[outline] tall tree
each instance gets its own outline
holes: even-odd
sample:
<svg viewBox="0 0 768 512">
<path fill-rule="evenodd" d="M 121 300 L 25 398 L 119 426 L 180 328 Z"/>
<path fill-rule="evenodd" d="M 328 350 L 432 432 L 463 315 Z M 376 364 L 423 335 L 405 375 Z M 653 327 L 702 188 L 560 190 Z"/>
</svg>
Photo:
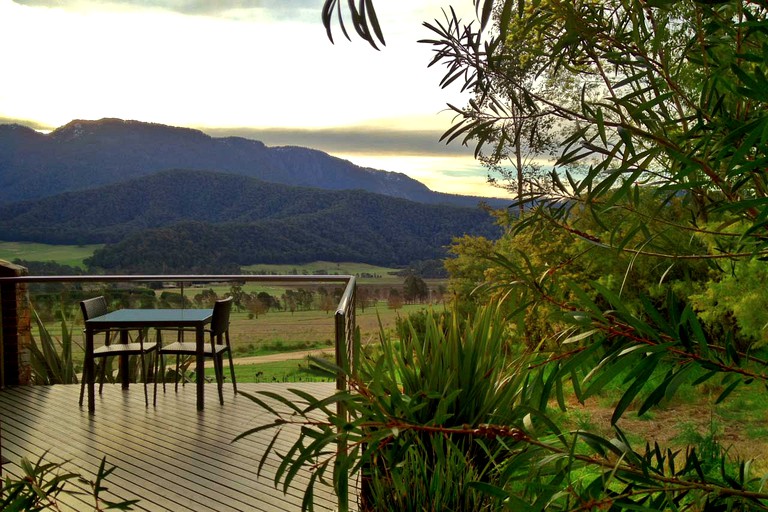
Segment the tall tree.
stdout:
<svg viewBox="0 0 768 512">
<path fill-rule="evenodd" d="M 465 477 L 481 467 L 456 493 L 484 492 L 483 510 L 766 510 L 768 505 L 763 479 L 750 474 L 750 464 L 715 453 L 713 467 L 703 463 L 704 454 L 690 447 L 685 454 L 650 442 L 638 449 L 616 424 L 635 403 L 640 415 L 673 398 L 682 384 L 715 383 L 722 402 L 739 386 L 756 386 L 764 394 L 768 376 L 752 345 L 742 346 L 705 328 L 706 317 L 692 305 L 745 287 L 728 276 L 761 277 L 768 246 L 768 4 L 746 0 L 475 0 L 480 24 L 462 23 L 451 10 L 433 41 L 437 62 L 446 66 L 445 84 L 458 81 L 485 101 L 472 101 L 445 138 L 493 144 L 508 115 L 496 105 L 541 105 L 564 131 L 552 180 L 553 193 L 511 227 L 512 233 L 532 236 L 551 228 L 618 260 L 626 256 L 627 271 L 642 262 L 651 262 L 661 282 L 687 260 L 708 263 L 714 285 L 698 298 L 674 293 L 653 299 L 638 292 L 636 303 L 597 279 L 586 283 L 564 278 L 578 262 L 580 251 L 543 271 L 524 250 L 518 260 L 492 254 L 496 272 L 482 274 L 489 282 L 490 305 L 474 328 L 445 330 L 434 324 L 429 342 L 443 335 L 457 344 L 450 355 L 442 343 L 402 348 L 372 360 L 370 379 L 354 381 L 355 390 L 292 408 L 273 425 L 280 428 L 299 411 L 327 411 L 325 423 L 307 415 L 301 439 L 291 447 L 295 457 L 282 465 L 283 474 L 312 458 L 325 468 L 329 451 L 337 454 L 334 484 L 344 494 L 347 468 L 393 469 L 382 482 L 400 498 L 433 472 L 424 470 L 423 460 L 439 460 L 445 472 L 428 481 L 430 486 Z M 485 377 L 471 379 L 457 388 L 428 388 L 439 376 L 425 378 L 436 362 L 456 362 L 438 373 L 456 384 L 473 369 L 461 355 L 467 342 L 493 338 L 509 324 L 486 316 L 502 301 L 516 301 L 512 311 L 518 318 L 537 302 L 548 304 L 560 344 L 546 351 L 529 351 L 502 381 L 515 397 L 502 408 L 515 413 L 508 419 L 469 419 L 454 427 L 446 403 Z M 550 405 L 564 407 L 567 388 L 582 402 L 618 380 L 621 394 L 613 409 L 614 440 L 587 430 L 569 434 L 558 429 Z M 371 0 L 349 1 L 357 34 L 375 45 L 384 43 Z M 524 74 L 509 73 L 510 35 L 519 30 L 531 37 L 520 42 L 537 60 Z M 567 81 L 571 94 L 550 95 L 545 89 L 524 87 L 525 80 L 546 76 Z M 326 409 L 331 402 L 344 403 L 352 420 Z M 481 457 L 459 449 L 467 435 Z M 750 317 L 743 328 L 759 332 L 761 323 Z M 754 308 L 758 302 L 732 301 L 731 307 Z M 405 397 L 400 378 L 413 371 Z M 420 398 L 436 397 L 433 410 Z M 349 451 L 335 449 L 346 441 L 353 441 Z M 326 0 L 327 5 L 342 9 L 337 0 Z"/>
<path fill-rule="evenodd" d="M 408 303 L 413 303 L 417 301 L 425 301 L 429 295 L 429 290 L 425 281 L 418 276 L 411 274 L 405 277 L 403 288 L 403 298 Z"/>
</svg>

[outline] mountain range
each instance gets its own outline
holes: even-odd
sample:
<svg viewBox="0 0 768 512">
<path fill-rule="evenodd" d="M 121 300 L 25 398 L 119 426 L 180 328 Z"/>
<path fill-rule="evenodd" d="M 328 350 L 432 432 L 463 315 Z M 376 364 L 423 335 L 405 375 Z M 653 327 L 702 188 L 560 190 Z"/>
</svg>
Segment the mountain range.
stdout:
<svg viewBox="0 0 768 512">
<path fill-rule="evenodd" d="M 332 190 L 361 190 L 431 204 L 447 204 L 473 207 L 482 201 L 497 207 L 505 207 L 508 201 L 439 193 L 404 174 L 361 167 L 318 150 L 293 146 L 269 147 L 259 141 L 237 137 L 214 138 L 198 130 L 121 119 L 104 119 L 96 121 L 75 120 L 46 134 L 18 124 L 0 125 L 0 204 L 50 196 L 61 192 L 82 190 L 119 182 L 169 169 L 203 170 L 244 175 L 270 182 Z"/>
</svg>

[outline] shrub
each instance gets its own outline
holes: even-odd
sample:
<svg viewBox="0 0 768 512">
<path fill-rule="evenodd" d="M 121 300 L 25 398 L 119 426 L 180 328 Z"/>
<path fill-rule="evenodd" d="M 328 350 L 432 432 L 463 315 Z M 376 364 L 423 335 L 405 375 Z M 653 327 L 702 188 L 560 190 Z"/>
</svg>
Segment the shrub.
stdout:
<svg viewBox="0 0 768 512">
<path fill-rule="evenodd" d="M 112 502 L 102 498 L 101 493 L 107 489 L 104 484 L 108 476 L 114 471 L 115 467 L 107 467 L 106 458 L 102 459 L 99 469 L 94 480 L 88 480 L 79 474 L 70 472 L 63 472 L 63 463 L 52 463 L 44 461 L 45 453 L 37 462 L 33 463 L 26 458 L 22 458 L 19 464 L 22 470 L 22 476 L 18 478 L 6 477 L 0 491 L 0 510 L 7 511 L 17 511 L 60 510 L 59 504 L 61 495 L 83 494 L 81 489 L 72 489 L 72 481 L 76 480 L 90 488 L 94 511 L 99 511 L 111 509 L 124 510 L 129 510 L 140 500 L 126 500 L 118 502 Z"/>
<path fill-rule="evenodd" d="M 378 350 L 362 360 L 359 379 L 349 375 L 353 392 L 340 391 L 328 399 L 315 399 L 300 391 L 293 391 L 293 398 L 266 391 L 248 397 L 277 416 L 274 422 L 241 434 L 238 439 L 261 430 L 296 422 L 303 424 L 301 439 L 284 455 L 275 480 L 290 483 L 298 466 L 313 459 L 317 469 L 311 480 L 321 478 L 330 466 L 338 477 L 343 469 L 361 475 L 364 483 L 361 505 L 371 510 L 382 507 L 388 510 L 482 510 L 492 505 L 496 498 L 468 486 L 469 481 L 499 484 L 498 464 L 506 450 L 506 443 L 491 439 L 478 440 L 472 433 L 488 424 L 521 425 L 527 410 L 520 407 L 526 372 L 519 371 L 522 360 L 504 364 L 505 322 L 498 308 L 488 306 L 461 328 L 457 316 L 426 315 L 423 334 L 411 324 L 409 336 L 402 342 L 394 341 L 382 331 Z M 265 403 L 264 397 L 277 400 L 296 414 L 290 417 Z M 337 443 L 351 447 L 348 453 L 340 452 L 333 465 L 327 456 Z M 315 364 L 333 373 L 341 371 L 327 361 L 315 359 Z M 335 479 L 340 497 L 346 494 L 344 479 Z M 336 402 L 349 412 L 349 417 L 330 408 Z M 316 413 L 324 414 L 324 421 L 317 421 Z M 312 492 L 310 483 L 306 499 L 310 501 Z"/>
<path fill-rule="evenodd" d="M 32 372 L 32 383 L 37 384 L 47 385 L 58 384 L 76 384 L 78 380 L 72 357 L 73 340 L 68 320 L 62 309 L 61 318 L 61 340 L 51 335 L 47 328 L 34 309 L 33 313 L 40 338 L 39 345 L 32 336 L 30 348 L 30 361 Z"/>
</svg>

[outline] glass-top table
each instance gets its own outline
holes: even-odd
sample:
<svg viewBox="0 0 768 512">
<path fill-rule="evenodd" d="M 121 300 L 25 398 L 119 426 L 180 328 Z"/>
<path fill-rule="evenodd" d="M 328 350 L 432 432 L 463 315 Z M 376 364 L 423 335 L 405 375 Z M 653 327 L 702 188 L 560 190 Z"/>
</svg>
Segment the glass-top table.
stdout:
<svg viewBox="0 0 768 512">
<path fill-rule="evenodd" d="M 95 403 L 93 343 L 94 333 L 112 329 L 177 328 L 195 329 L 196 337 L 196 376 L 197 410 L 204 410 L 204 345 L 205 341 L 204 332 L 205 326 L 211 322 L 214 309 L 121 309 L 85 321 L 86 357 L 83 378 L 87 378 L 88 410 L 92 414 L 95 410 Z M 122 374 L 127 377 L 127 371 Z"/>
</svg>

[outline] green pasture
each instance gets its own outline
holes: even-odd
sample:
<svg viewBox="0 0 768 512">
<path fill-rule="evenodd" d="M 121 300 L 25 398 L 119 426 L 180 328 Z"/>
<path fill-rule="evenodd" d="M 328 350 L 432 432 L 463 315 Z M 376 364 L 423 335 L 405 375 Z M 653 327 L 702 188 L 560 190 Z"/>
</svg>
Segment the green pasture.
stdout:
<svg viewBox="0 0 768 512">
<path fill-rule="evenodd" d="M 360 282 L 366 283 L 387 284 L 401 283 L 403 278 L 394 274 L 400 269 L 370 265 L 363 263 L 355 263 L 349 262 L 339 263 L 318 261 L 300 265 L 290 264 L 257 264 L 242 267 L 244 271 L 259 274 L 302 275 L 326 274 L 333 275 L 349 275 L 360 276 Z"/>
<path fill-rule="evenodd" d="M 101 245 L 52 245 L 28 242 L 10 242 L 0 241 L 0 259 L 10 261 L 17 259 L 46 262 L 50 261 L 75 267 L 84 267 L 83 260 L 91 256 L 95 250 L 101 247 Z"/>
<path fill-rule="evenodd" d="M 298 382 L 333 381 L 334 379 L 314 369 L 314 364 L 307 358 L 274 362 L 242 365 L 237 363 L 234 367 L 237 383 L 280 382 Z M 215 383 L 215 376 L 212 368 L 207 368 L 206 377 Z M 226 361 L 224 366 L 225 376 L 225 381 L 229 383 L 229 368 Z"/>
<path fill-rule="evenodd" d="M 258 274 L 295 275 L 350 275 L 359 276 L 359 283 L 389 285 L 402 283 L 403 278 L 395 275 L 400 269 L 350 262 L 341 263 L 319 261 L 303 264 L 255 264 L 242 267 L 243 272 Z M 83 268 L 83 260 L 91 256 L 96 249 L 103 246 L 99 244 L 91 245 L 55 245 L 27 242 L 14 242 L 0 241 L 0 259 L 10 261 L 17 259 L 45 262 L 52 261 L 56 263 Z"/>
<path fill-rule="evenodd" d="M 320 346 L 333 346 L 335 334 L 334 314 L 316 310 L 292 312 L 286 311 L 271 311 L 253 318 L 243 312 L 233 312 L 231 319 L 231 333 L 233 350 L 243 352 L 264 349 L 275 351 L 273 347 L 282 346 L 286 350 L 310 349 Z M 380 328 L 390 332 L 394 329 L 398 318 L 406 318 L 409 314 L 427 308 L 424 304 L 405 305 L 397 310 L 388 308 L 385 302 L 380 302 L 376 307 L 356 312 L 356 325 L 360 328 L 362 342 L 367 342 L 378 339 Z M 440 304 L 434 308 L 443 308 Z"/>
<path fill-rule="evenodd" d="M 336 283 L 313 283 L 277 284 L 253 282 L 247 282 L 239 285 L 241 291 L 250 294 L 265 292 L 279 299 L 280 299 L 287 289 L 297 289 L 302 288 L 316 290 L 322 287 L 331 292 L 336 288 L 343 289 L 346 284 L 342 282 Z M 162 292 L 181 293 L 186 297 L 191 300 L 198 294 L 205 290 L 213 290 L 220 298 L 229 295 L 234 283 L 227 283 L 185 284 L 183 291 L 177 283 L 168 282 L 163 289 L 158 291 L 158 293 Z"/>
</svg>

